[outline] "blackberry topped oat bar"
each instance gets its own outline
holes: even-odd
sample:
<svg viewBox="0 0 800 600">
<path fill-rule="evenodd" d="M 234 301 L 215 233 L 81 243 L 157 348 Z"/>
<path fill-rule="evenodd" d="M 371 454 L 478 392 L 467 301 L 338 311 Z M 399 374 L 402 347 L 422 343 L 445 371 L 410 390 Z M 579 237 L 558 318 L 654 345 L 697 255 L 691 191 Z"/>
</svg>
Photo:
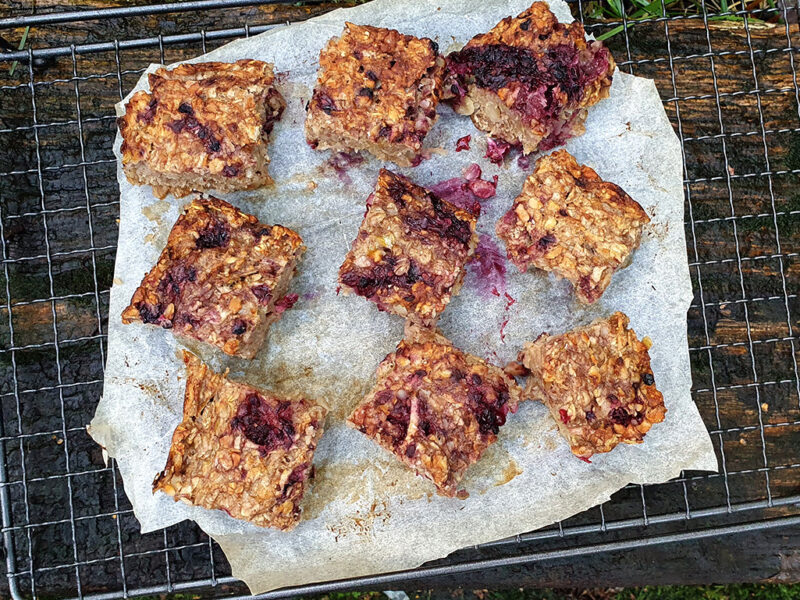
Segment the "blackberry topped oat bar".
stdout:
<svg viewBox="0 0 800 600">
<path fill-rule="evenodd" d="M 603 181 L 592 168 L 578 164 L 568 152 L 561 150 L 539 159 L 532 174 L 527 178 L 522 192 L 496 226 L 497 235 L 505 241 L 509 258 L 523 273 L 529 266 L 551 272 L 572 282 L 579 300 L 585 303 L 592 303 L 599 299 L 610 283 L 612 275 L 629 264 L 633 252 L 640 244 L 643 227 L 650 220 L 643 208 L 617 185 Z"/>
<path fill-rule="evenodd" d="M 379 159 L 392 161 L 401 166 L 412 166 L 420 161 L 423 141 L 437 117 L 436 109 L 440 98 L 444 59 L 439 56 L 436 43 L 426 38 L 421 39 L 392 30 L 346 23 L 344 32 L 340 37 L 332 39 L 320 53 L 320 67 L 317 83 L 310 102 L 305 127 L 307 141 L 312 148 L 345 151 L 367 150 Z"/>
<path fill-rule="evenodd" d="M 666 413 L 662 395 L 656 388 L 648 351 L 652 343 L 647 337 L 640 341 L 633 330 L 628 328 L 629 318 L 618 311 L 608 318 L 599 319 L 589 325 L 554 337 L 544 333 L 532 343 L 527 343 L 517 359 L 531 372 L 524 394 L 544 402 L 575 455 L 587 459 L 594 454 L 611 451 L 618 443 L 640 443 L 653 424 L 663 421 Z"/>
<path fill-rule="evenodd" d="M 175 499 L 206 508 L 223 510 L 232 517 L 248 521 L 258 526 L 289 530 L 299 522 L 301 514 L 300 503 L 313 476 L 313 454 L 322 432 L 327 409 L 305 399 L 285 399 L 247 385 L 230 381 L 223 375 L 217 374 L 192 354 L 184 352 L 187 375 L 182 421 L 175 430 L 165 468 L 154 480 L 153 491 L 163 491 Z"/>
<path fill-rule="evenodd" d="M 550 149 L 583 132 L 588 107 L 608 96 L 615 64 L 608 50 L 600 41 L 586 42 L 584 29 L 580 23 L 560 24 L 545 2 L 537 2 L 515 18 L 507 17 L 487 33 L 473 37 L 463 49 L 448 55 L 444 97 L 461 114 L 469 115 L 477 128 L 511 145 L 520 145 L 525 154 Z"/>
<path fill-rule="evenodd" d="M 178 197 L 185 196 L 193 190 L 202 191 L 213 189 L 224 192 L 262 187 L 272 182 L 267 170 L 268 162 L 267 147 L 274 122 L 280 118 L 286 102 L 275 88 L 272 65 L 257 60 L 241 60 L 234 63 L 209 63 L 183 64 L 171 70 L 161 68 L 149 75 L 150 92 L 140 91 L 132 96 L 118 122 L 123 141 L 121 149 L 124 172 L 133 185 L 153 185 L 153 193 L 160 199 L 171 193 Z"/>
<path fill-rule="evenodd" d="M 270 226 L 261 224 L 254 216 L 245 214 L 226 202 L 213 197 L 197 197 L 188 205 L 171 230 L 167 243 L 157 263 L 145 277 L 122 314 L 123 324 L 137 321 L 159 325 L 175 332 L 216 346 L 229 354 L 251 359 L 263 343 L 269 327 L 292 302 L 293 298 L 285 295 L 299 259 L 305 249 L 298 233 L 278 225 Z"/>
<path fill-rule="evenodd" d="M 352 291 L 376 303 L 379 309 L 429 325 L 433 324 L 455 294 L 459 292 L 464 276 L 464 265 L 474 252 L 478 238 L 475 230 L 480 206 L 475 206 L 475 213 L 459 209 L 404 177 L 383 169 L 379 173 L 375 190 L 367 200 L 367 208 L 356 238 L 339 271 L 339 281 L 346 291 Z"/>
<path fill-rule="evenodd" d="M 454 497 L 466 469 L 479 459 L 488 446 L 496 441 L 499 429 L 505 422 L 508 413 L 516 411 L 521 391 L 515 382 L 500 369 L 475 356 L 460 351 L 439 333 L 407 327 L 407 337 L 382 362 L 377 369 L 375 386 L 347 420 L 349 424 L 365 434 L 419 474 L 433 482 L 439 494 Z"/>
</svg>

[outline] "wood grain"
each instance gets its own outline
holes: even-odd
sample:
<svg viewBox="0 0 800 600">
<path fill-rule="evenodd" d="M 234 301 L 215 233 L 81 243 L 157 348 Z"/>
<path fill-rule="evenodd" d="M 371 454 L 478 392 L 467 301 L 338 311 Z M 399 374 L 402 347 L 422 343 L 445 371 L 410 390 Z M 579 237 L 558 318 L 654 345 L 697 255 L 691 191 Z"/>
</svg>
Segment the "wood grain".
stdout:
<svg viewBox="0 0 800 600">
<path fill-rule="evenodd" d="M 686 160 L 686 236 L 695 296 L 688 318 L 694 397 L 725 463 L 727 473 L 645 488 L 649 515 L 684 512 L 686 499 L 694 510 L 734 503 L 799 494 L 800 402 L 796 371 L 800 278 L 800 197 L 796 170 L 800 169 L 800 109 L 794 71 L 800 38 L 795 24 L 787 34 L 785 26 L 712 20 L 708 35 L 700 18 L 635 24 L 608 42 L 623 69 L 655 80 L 671 121 L 683 138 Z M 37 567 L 72 563 L 66 479 L 58 477 L 69 471 L 89 473 L 75 478 L 72 499 L 79 516 L 115 511 L 112 473 L 103 468 L 102 457 L 81 428 L 91 417 L 101 390 L 103 338 L 115 251 L 118 192 L 111 146 L 115 130 L 113 106 L 151 62 L 172 62 L 201 54 L 201 43 L 149 48 L 63 57 L 34 73 L 33 96 L 26 64 L 9 76 L 8 63 L 0 63 L 0 109 L 0 210 L 7 261 L 0 273 L 0 293 L 8 288 L 11 307 L 0 305 L 0 403 L 9 481 L 20 482 L 23 450 L 27 479 L 56 477 L 27 485 L 31 524 L 68 519 L 66 524 L 33 527 L 30 543 L 24 529 L 14 531 L 19 568 L 26 569 L 29 542 Z M 775 532 L 552 563 L 469 576 L 469 585 L 621 585 L 779 578 L 797 581 L 797 531 Z M 311 6 L 270 6 L 59 25 L 32 29 L 29 39 L 34 48 L 59 46 L 304 19 L 343 4 L 325 3 Z M 124 512 L 117 521 L 109 517 L 78 522 L 78 533 L 88 549 L 79 558 L 116 556 L 118 522 L 126 554 L 128 585 L 152 585 L 165 579 L 164 554 L 136 554 L 164 546 L 162 537 L 140 536 L 133 516 Z M 190 546 L 172 554 L 172 581 L 209 576 L 208 547 L 196 528 L 187 524 L 169 530 L 169 544 Z M 119 564 L 112 562 L 82 567 L 82 590 L 119 588 Z M 623 489 L 605 511 L 608 520 L 642 516 L 641 490 Z M 75 590 L 74 569 L 37 574 L 38 591 Z M 133 4 L 129 0 L 69 2 L 38 0 L 37 11 Z M 25 525 L 22 485 L 9 485 L 15 526 Z M 30 2 L 0 0 L 0 16 L 18 15 L 30 10 Z M 67 414 L 70 446 L 69 467 L 60 440 L 62 403 Z M 573 518 L 570 523 L 598 522 L 598 510 Z M 0 31 L 10 43 L 18 44 L 22 30 Z M 229 568 L 216 550 L 217 575 Z M 58 328 L 59 354 L 55 353 L 54 317 Z M 128 506 L 120 487 L 121 510 Z"/>
</svg>

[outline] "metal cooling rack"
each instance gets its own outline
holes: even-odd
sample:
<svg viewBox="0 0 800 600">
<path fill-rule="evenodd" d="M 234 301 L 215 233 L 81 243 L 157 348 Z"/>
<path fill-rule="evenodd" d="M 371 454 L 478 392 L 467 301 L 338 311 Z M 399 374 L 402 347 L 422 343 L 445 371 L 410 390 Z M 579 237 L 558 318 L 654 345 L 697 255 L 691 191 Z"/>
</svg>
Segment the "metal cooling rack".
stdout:
<svg viewBox="0 0 800 600">
<path fill-rule="evenodd" d="M 149 62 L 170 62 L 202 53 L 224 42 L 281 25 L 281 2 L 260 0 L 205 0 L 197 2 L 0 17 L 0 35 L 15 46 L 30 27 L 26 49 L 0 54 L 0 298 L 0 504 L 8 591 L 13 598 L 51 596 L 101 599 L 194 590 L 216 595 L 246 592 L 232 577 L 221 550 L 190 522 L 154 534 L 140 535 L 114 462 L 105 465 L 98 449 L 84 432 L 102 390 L 107 311 L 117 233 L 118 192 L 111 146 L 115 131 L 113 105 L 130 89 Z M 800 94 L 795 66 L 798 51 L 797 6 L 715 13 L 709 5 L 700 15 L 671 16 L 665 10 L 642 21 L 593 22 L 586 17 L 590 4 L 578 1 L 573 7 L 590 32 L 598 34 L 621 25 L 624 29 L 609 42 L 622 70 L 655 79 L 683 146 L 686 177 L 686 232 L 695 299 L 688 316 L 695 399 L 715 442 L 721 464 L 720 474 L 686 473 L 672 482 L 651 486 L 629 486 L 604 505 L 540 531 L 462 551 L 417 570 L 275 592 L 270 597 L 361 587 L 383 589 L 439 577 L 655 544 L 800 524 L 800 381 L 796 357 L 800 194 L 792 193 L 800 168 Z M 311 2 L 293 15 L 331 8 Z"/>
</svg>

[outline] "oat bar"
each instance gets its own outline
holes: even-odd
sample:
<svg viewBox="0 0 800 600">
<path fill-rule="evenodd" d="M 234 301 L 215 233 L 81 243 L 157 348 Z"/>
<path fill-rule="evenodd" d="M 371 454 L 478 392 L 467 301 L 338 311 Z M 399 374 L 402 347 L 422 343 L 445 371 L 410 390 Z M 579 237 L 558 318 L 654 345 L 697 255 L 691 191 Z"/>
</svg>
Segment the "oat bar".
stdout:
<svg viewBox="0 0 800 600">
<path fill-rule="evenodd" d="M 525 392 L 526 396 L 543 401 L 575 455 L 587 459 L 596 453 L 609 452 L 619 443 L 640 443 L 653 424 L 664 420 L 666 411 L 662 395 L 656 388 L 648 351 L 652 344 L 648 337 L 640 341 L 633 330 L 628 328 L 629 318 L 618 311 L 610 317 L 597 320 L 591 324 L 554 337 L 544 333 L 532 343 L 527 343 L 517 359 L 531 372 Z"/>
<path fill-rule="evenodd" d="M 495 138 L 514 145 L 521 145 L 525 154 L 550 149 L 583 132 L 588 107 L 608 96 L 615 64 L 607 48 L 599 41 L 586 41 L 584 27 L 577 21 L 568 25 L 560 24 L 545 2 L 537 2 L 515 18 L 507 17 L 487 33 L 477 35 L 461 50 L 447 56 L 447 74 L 444 86 L 444 99 L 451 103 L 457 112 L 470 116 L 475 126 Z"/>
<path fill-rule="evenodd" d="M 505 422 L 508 413 L 516 411 L 521 391 L 513 379 L 505 375 L 501 369 L 456 348 L 440 334 L 422 330 L 418 335 L 409 334 L 378 367 L 375 386 L 347 420 L 349 424 L 365 434 L 419 474 L 433 482 L 439 494 L 454 497 L 466 469 L 479 459 L 488 446 L 496 441 L 499 429 Z"/>
<path fill-rule="evenodd" d="M 176 333 L 214 345 L 231 355 L 252 358 L 264 342 L 269 327 L 291 303 L 293 298 L 286 293 L 297 263 L 305 248 L 299 235 L 293 231 L 279 225 L 270 226 L 259 223 L 256 217 L 244 213 L 226 202 L 213 197 L 198 196 L 188 205 L 171 230 L 167 243 L 157 263 L 145 277 L 122 314 L 123 324 L 138 321 L 162 326 Z"/>
<path fill-rule="evenodd" d="M 639 246 L 644 225 L 649 222 L 649 217 L 639 204 L 617 185 L 603 181 L 590 167 L 579 165 L 567 151 L 561 150 L 539 159 L 533 172 L 525 182 L 522 193 L 516 198 L 511 208 L 497 223 L 496 230 L 499 237 L 505 241 L 509 259 L 523 272 L 532 267 L 552 272 L 572 282 L 579 301 L 590 304 L 599 299 L 609 284 L 614 273 L 628 265 L 635 249 Z"/>
<path fill-rule="evenodd" d="M 175 499 L 206 508 L 223 510 L 232 517 L 248 521 L 258 526 L 289 530 L 299 522 L 301 514 L 300 503 L 313 476 L 313 454 L 322 432 L 327 409 L 306 399 L 286 399 L 241 383 L 236 383 L 215 372 L 190 353 L 184 352 L 187 374 L 183 419 L 174 432 L 166 466 L 153 482 L 153 491 L 163 491 Z"/>
<path fill-rule="evenodd" d="M 274 122 L 279 120 L 286 102 L 275 88 L 272 65 L 257 60 L 241 60 L 234 63 L 213 62 L 181 65 L 171 70 L 161 68 L 149 75 L 150 92 L 140 91 L 132 96 L 118 122 L 123 141 L 121 149 L 124 172 L 133 185 L 153 185 L 153 193 L 160 199 L 171 193 L 178 197 L 185 196 L 193 190 L 204 191 L 213 189 L 222 192 L 258 188 L 269 184 L 267 144 Z"/>
<path fill-rule="evenodd" d="M 473 255 L 478 240 L 476 232 L 477 214 L 457 208 L 404 177 L 382 168 L 374 191 L 367 200 L 367 208 L 356 238 L 339 271 L 339 280 L 344 291 L 352 291 L 376 303 L 378 308 L 431 326 L 461 287 L 467 260 Z"/>
<path fill-rule="evenodd" d="M 419 163 L 425 137 L 437 118 L 436 108 L 439 101 L 445 60 L 439 56 L 436 43 L 426 38 L 421 39 L 392 30 L 346 23 L 343 35 L 331 40 L 321 52 L 318 80 L 309 104 L 305 128 L 307 141 L 311 147 L 320 150 L 331 149 L 341 151 L 367 150 L 379 159 L 392 161 L 401 166 L 410 166 Z"/>
</svg>

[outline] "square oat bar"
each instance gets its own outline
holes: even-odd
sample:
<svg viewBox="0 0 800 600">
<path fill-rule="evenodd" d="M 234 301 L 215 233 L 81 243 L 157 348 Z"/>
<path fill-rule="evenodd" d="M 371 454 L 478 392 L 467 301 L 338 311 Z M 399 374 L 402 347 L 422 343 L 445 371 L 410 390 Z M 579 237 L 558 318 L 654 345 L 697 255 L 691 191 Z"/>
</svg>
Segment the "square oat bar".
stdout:
<svg viewBox="0 0 800 600">
<path fill-rule="evenodd" d="M 165 468 L 154 480 L 153 491 L 162 491 L 178 500 L 206 508 L 223 510 L 232 517 L 250 522 L 258 526 L 289 530 L 299 522 L 301 514 L 300 504 L 313 476 L 312 456 L 322 432 L 327 409 L 305 399 L 286 399 L 241 383 L 236 383 L 215 372 L 190 353 L 184 352 L 187 378 L 182 421 L 175 430 Z"/>
<path fill-rule="evenodd" d="M 577 21 L 567 25 L 559 23 L 545 2 L 537 2 L 515 18 L 507 17 L 487 33 L 473 37 L 463 49 L 448 55 L 443 97 L 460 113 L 470 116 L 475 126 L 496 139 L 520 146 L 525 154 L 548 150 L 583 132 L 588 107 L 608 96 L 615 64 L 607 48 L 599 41 L 586 42 L 584 27 Z"/>
<path fill-rule="evenodd" d="M 267 169 L 269 161 L 267 147 L 274 122 L 280 118 L 286 103 L 275 87 L 272 64 L 254 60 L 241 60 L 234 63 L 209 63 L 183 64 L 171 70 L 161 68 L 149 76 L 151 92 L 140 91 L 132 96 L 118 122 L 123 141 L 121 149 L 124 172 L 133 185 L 153 185 L 153 193 L 161 199 L 170 193 L 180 198 L 193 191 L 215 190 L 225 192 L 263 187 L 272 182 Z"/>
<path fill-rule="evenodd" d="M 379 309 L 432 326 L 461 286 L 465 271 L 464 266 L 476 249 L 478 238 L 476 232 L 477 214 L 457 208 L 404 177 L 382 168 L 374 191 L 367 200 L 367 208 L 356 238 L 339 271 L 339 280 L 345 291 L 352 291 L 376 303 Z"/>
<path fill-rule="evenodd" d="M 375 386 L 348 419 L 348 424 L 359 430 L 422 476 L 432 481 L 440 495 L 457 496 L 459 484 L 467 468 L 478 460 L 489 445 L 496 441 L 499 428 L 505 423 L 508 412 L 516 412 L 521 392 L 516 383 L 499 368 L 454 347 L 440 334 L 427 330 L 416 330 L 398 344 L 396 351 L 388 355 L 378 367 Z"/>
<path fill-rule="evenodd" d="M 347 23 L 341 37 L 331 39 L 321 52 L 318 80 L 309 105 L 305 127 L 307 143 L 314 149 L 346 151 L 367 150 L 381 160 L 392 161 L 401 166 L 412 166 L 420 162 L 423 141 L 437 118 L 436 108 L 439 101 L 445 60 L 439 56 L 436 43 L 426 38 L 421 39 L 393 30 Z"/>
<path fill-rule="evenodd" d="M 629 264 L 634 251 L 640 244 L 643 227 L 650 220 L 643 208 L 617 185 L 604 181 L 590 167 L 579 165 L 567 151 L 561 150 L 539 159 L 532 174 L 527 178 L 522 192 L 515 200 L 511 208 L 496 224 L 496 233 L 506 244 L 508 258 L 523 272 L 532 267 L 552 272 L 572 282 L 579 301 L 589 304 L 599 299 L 610 283 L 612 275 Z"/>
<path fill-rule="evenodd" d="M 230 355 L 252 358 L 264 342 L 269 327 L 297 297 L 286 293 L 297 263 L 305 248 L 299 235 L 285 227 L 262 225 L 254 216 L 246 214 L 224 201 L 213 197 L 198 196 L 188 205 L 171 230 L 167 243 L 156 265 L 145 276 L 122 315 L 123 324 L 138 321 L 161 326 L 179 334 L 217 346 Z"/>
<path fill-rule="evenodd" d="M 652 342 L 646 337 L 640 341 L 633 330 L 628 328 L 629 318 L 618 311 L 610 317 L 596 320 L 591 324 L 554 337 L 544 333 L 532 343 L 527 343 L 517 359 L 531 372 L 525 392 L 526 396 L 543 401 L 576 456 L 587 459 L 594 454 L 611 451 L 618 443 L 640 443 L 653 424 L 664 421 L 666 410 L 661 393 L 656 389 L 648 352 Z"/>
</svg>

